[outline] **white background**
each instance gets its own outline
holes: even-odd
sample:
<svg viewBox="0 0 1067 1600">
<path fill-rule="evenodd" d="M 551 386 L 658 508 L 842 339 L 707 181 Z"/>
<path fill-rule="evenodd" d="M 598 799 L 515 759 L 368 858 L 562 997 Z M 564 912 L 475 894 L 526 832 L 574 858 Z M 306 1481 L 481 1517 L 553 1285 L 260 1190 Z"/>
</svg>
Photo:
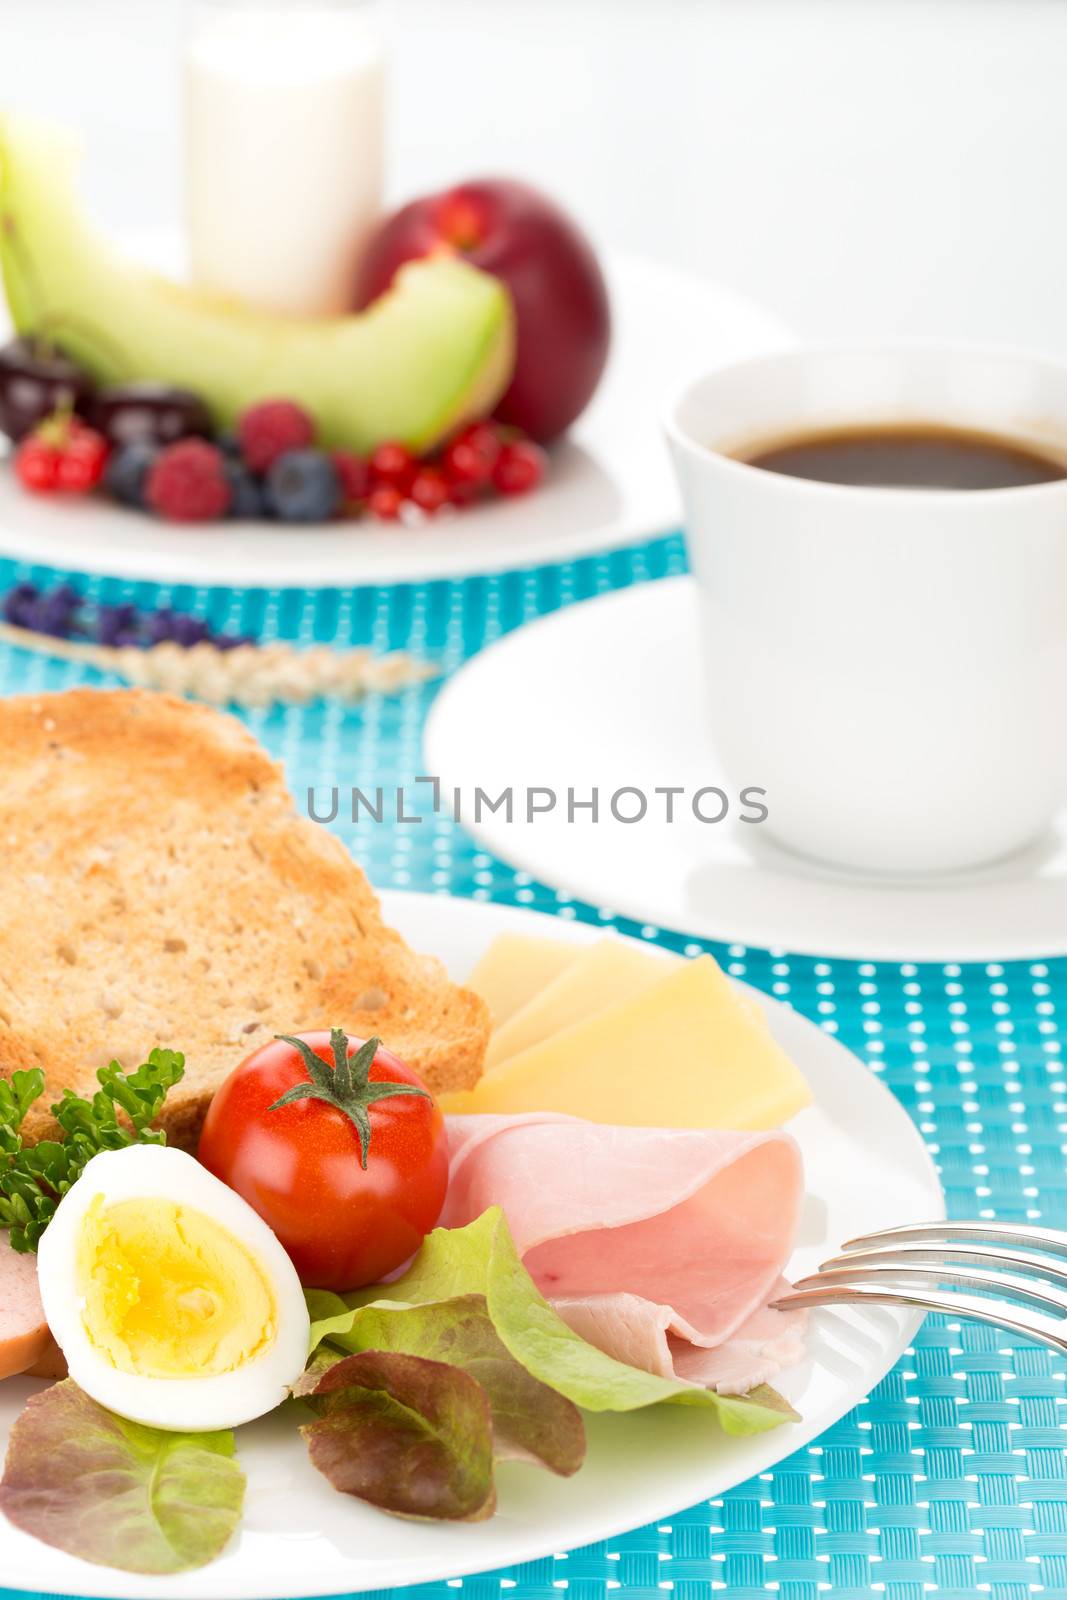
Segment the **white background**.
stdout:
<svg viewBox="0 0 1067 1600">
<path fill-rule="evenodd" d="M 1067 353 L 1067 7 L 1064 0 L 392 0 L 395 40 L 391 188 L 399 196 L 458 177 L 497 171 L 525 175 L 559 193 L 602 239 L 705 273 L 766 303 L 805 333 L 904 332 L 1004 339 Z M 175 216 L 179 202 L 177 51 L 183 0 L 0 0 L 0 99 L 79 122 L 90 136 L 92 197 L 114 222 L 154 223 Z"/>
</svg>

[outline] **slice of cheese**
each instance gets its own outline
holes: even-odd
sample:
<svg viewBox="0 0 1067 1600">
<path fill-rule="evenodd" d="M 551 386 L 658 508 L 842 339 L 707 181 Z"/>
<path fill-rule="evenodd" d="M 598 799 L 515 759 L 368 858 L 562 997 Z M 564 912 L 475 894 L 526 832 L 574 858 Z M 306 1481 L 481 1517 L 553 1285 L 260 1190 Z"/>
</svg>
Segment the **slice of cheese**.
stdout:
<svg viewBox="0 0 1067 1600">
<path fill-rule="evenodd" d="M 657 954 L 618 939 L 604 939 L 582 948 L 563 971 L 494 1030 L 486 1057 L 486 1072 L 491 1071 L 513 1056 L 627 998 L 664 976 L 680 958 L 661 953 Z"/>
<path fill-rule="evenodd" d="M 710 955 L 685 962 L 636 995 L 517 1054 L 482 1078 L 474 1090 L 442 1096 L 442 1108 L 450 1112 L 559 1111 L 602 1123 L 648 1126 L 760 1130 L 780 1125 L 812 1100 L 806 1081 Z"/>
<path fill-rule="evenodd" d="M 488 1004 L 494 1027 L 499 1027 L 583 953 L 583 946 L 572 942 L 512 933 L 498 935 L 480 959 L 466 981 L 466 985 L 482 996 Z"/>
</svg>

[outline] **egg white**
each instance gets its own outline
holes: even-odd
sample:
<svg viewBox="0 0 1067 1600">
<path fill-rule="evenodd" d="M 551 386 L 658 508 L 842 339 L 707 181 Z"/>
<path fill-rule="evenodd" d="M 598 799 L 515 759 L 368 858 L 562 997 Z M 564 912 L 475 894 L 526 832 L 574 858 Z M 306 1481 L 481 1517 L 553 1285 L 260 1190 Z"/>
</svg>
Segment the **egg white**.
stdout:
<svg viewBox="0 0 1067 1600">
<path fill-rule="evenodd" d="M 198 1432 L 236 1427 L 277 1408 L 304 1369 L 308 1355 L 310 1324 L 305 1299 L 294 1265 L 273 1233 L 247 1202 L 185 1152 L 162 1146 L 141 1145 L 95 1155 L 60 1203 L 38 1246 L 38 1278 L 46 1320 L 66 1359 L 71 1376 L 95 1401 L 126 1419 L 169 1431 Z M 233 1371 L 212 1375 L 166 1378 L 130 1374 L 117 1369 L 91 1341 L 83 1321 L 83 1301 L 78 1293 L 76 1267 L 79 1241 L 86 1214 L 98 1196 L 106 1207 L 120 1201 L 160 1198 L 199 1210 L 228 1231 L 254 1257 L 270 1285 L 276 1308 L 277 1335 L 266 1348 Z"/>
</svg>

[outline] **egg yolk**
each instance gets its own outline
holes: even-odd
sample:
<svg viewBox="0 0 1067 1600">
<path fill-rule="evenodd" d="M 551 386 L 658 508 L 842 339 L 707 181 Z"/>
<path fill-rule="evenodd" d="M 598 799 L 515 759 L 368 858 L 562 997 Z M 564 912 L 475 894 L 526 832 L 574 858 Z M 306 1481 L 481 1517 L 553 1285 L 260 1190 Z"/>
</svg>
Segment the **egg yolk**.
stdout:
<svg viewBox="0 0 1067 1600">
<path fill-rule="evenodd" d="M 209 1215 L 159 1196 L 106 1204 L 99 1194 L 87 1211 L 78 1244 L 77 1276 L 84 1328 L 93 1345 L 118 1371 L 157 1378 L 215 1376 L 235 1369 L 253 1359 L 274 1341 L 277 1323 L 274 1295 L 262 1268 L 247 1247 Z"/>
</svg>

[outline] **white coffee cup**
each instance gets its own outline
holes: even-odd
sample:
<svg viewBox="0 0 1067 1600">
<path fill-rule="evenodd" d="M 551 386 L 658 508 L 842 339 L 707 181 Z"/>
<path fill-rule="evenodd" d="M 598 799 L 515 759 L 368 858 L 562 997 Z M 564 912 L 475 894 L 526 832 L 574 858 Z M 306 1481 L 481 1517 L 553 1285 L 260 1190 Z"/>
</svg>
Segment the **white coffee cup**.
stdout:
<svg viewBox="0 0 1067 1600">
<path fill-rule="evenodd" d="M 915 874 L 960 871 L 997 860 L 1038 839 L 1067 794 L 1067 480 L 1025 487 L 963 491 L 839 486 L 782 476 L 732 459 L 735 453 L 821 429 L 868 423 L 940 423 L 1006 436 L 1067 460 L 1067 365 L 1015 350 L 909 342 L 882 346 L 797 348 L 717 370 L 686 389 L 665 423 L 684 501 L 690 558 L 699 591 L 711 732 L 726 778 L 767 788 L 767 833 L 796 852 L 853 871 Z"/>
</svg>

